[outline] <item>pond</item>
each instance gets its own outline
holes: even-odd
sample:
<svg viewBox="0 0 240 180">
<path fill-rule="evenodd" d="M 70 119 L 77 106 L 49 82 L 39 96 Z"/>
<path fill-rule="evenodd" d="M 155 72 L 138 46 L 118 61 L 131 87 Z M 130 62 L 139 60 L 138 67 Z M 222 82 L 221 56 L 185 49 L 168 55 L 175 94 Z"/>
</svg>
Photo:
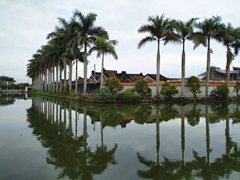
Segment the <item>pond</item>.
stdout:
<svg viewBox="0 0 240 180">
<path fill-rule="evenodd" d="M 208 105 L 202 104 L 174 105 L 152 105 L 146 104 L 142 105 L 128 104 L 84 104 L 67 101 L 61 101 L 57 99 L 37 97 L 26 99 L 18 97 L 0 97 L 0 179 L 82 179 L 86 180 L 91 179 L 111 180 L 154 179 L 240 179 L 240 104 L 214 104 Z"/>
</svg>

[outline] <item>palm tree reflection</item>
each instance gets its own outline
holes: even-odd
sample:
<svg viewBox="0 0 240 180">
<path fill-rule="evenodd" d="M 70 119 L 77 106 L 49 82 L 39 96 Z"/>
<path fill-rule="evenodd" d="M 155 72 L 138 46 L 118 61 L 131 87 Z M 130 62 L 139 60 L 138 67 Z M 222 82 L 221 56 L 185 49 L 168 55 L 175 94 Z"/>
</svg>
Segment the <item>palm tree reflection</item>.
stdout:
<svg viewBox="0 0 240 180">
<path fill-rule="evenodd" d="M 61 117 L 61 109 L 60 112 L 60 116 L 59 123 L 46 118 L 44 114 L 39 113 L 38 109 L 34 106 L 27 110 L 28 114 L 28 118 L 29 126 L 33 129 L 33 133 L 38 139 L 44 147 L 48 149 L 47 163 L 55 166 L 55 168 L 60 170 L 58 177 L 59 179 L 67 177 L 70 179 L 93 179 L 93 175 L 100 174 L 105 171 L 110 164 L 116 164 L 115 155 L 117 147 L 116 143 L 112 149 L 108 150 L 107 145 L 103 145 L 103 139 L 101 145 L 96 147 L 96 150 L 92 150 L 87 141 L 88 137 L 87 126 L 87 119 L 86 108 L 83 107 L 83 134 L 80 136 L 74 136 L 72 131 L 71 124 L 72 119 L 71 114 L 72 110 L 70 104 L 68 107 L 69 113 L 68 126 L 67 128 L 66 107 L 64 107 L 64 118 L 63 123 Z"/>
</svg>

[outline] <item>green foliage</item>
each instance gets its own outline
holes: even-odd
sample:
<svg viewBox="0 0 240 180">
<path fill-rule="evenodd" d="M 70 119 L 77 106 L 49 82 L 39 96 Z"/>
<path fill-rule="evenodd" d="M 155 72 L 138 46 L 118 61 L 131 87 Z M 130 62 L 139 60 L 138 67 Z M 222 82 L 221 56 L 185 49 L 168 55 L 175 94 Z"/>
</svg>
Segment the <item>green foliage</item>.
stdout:
<svg viewBox="0 0 240 180">
<path fill-rule="evenodd" d="M 236 82 L 236 85 L 234 87 L 234 92 L 236 92 L 237 97 L 239 95 L 240 87 L 240 82 Z"/>
<path fill-rule="evenodd" d="M 228 85 L 221 85 L 223 86 L 218 86 L 214 89 L 211 91 L 211 97 L 218 99 L 227 99 L 229 91 L 229 90 L 227 86 Z"/>
<path fill-rule="evenodd" d="M 119 80 L 115 77 L 112 77 L 107 79 L 104 85 L 104 88 L 101 90 L 100 95 L 102 98 L 109 99 L 116 99 L 118 95 L 123 88 L 123 86 L 121 85 Z"/>
<path fill-rule="evenodd" d="M 173 96 L 178 93 L 178 91 L 176 86 L 169 84 L 171 83 L 166 82 L 161 88 L 161 93 L 164 97 L 164 98 L 168 99 L 172 99 Z"/>
<path fill-rule="evenodd" d="M 125 91 L 121 93 L 120 93 L 117 98 L 118 100 L 130 102 L 135 102 L 139 100 L 141 98 L 139 94 L 129 91 Z"/>
<path fill-rule="evenodd" d="M 187 85 L 189 88 L 194 97 L 196 97 L 197 94 L 201 93 L 200 88 L 200 83 L 199 79 L 195 76 L 191 76 L 188 80 Z"/>
<path fill-rule="evenodd" d="M 140 95 L 140 97 L 145 98 L 150 98 L 152 94 L 151 91 L 152 90 L 148 87 L 147 82 L 141 79 L 142 80 L 138 80 L 135 84 L 135 88 L 134 89 L 136 93 Z"/>
<path fill-rule="evenodd" d="M 134 121 L 139 124 L 143 124 L 147 122 L 149 119 L 151 115 L 152 111 L 152 107 L 149 105 L 145 105 L 147 104 L 143 105 L 142 105 L 138 107 L 136 111 L 135 110 L 133 114 L 134 118 Z"/>
<path fill-rule="evenodd" d="M 13 78 L 6 76 L 2 75 L 4 76 L 0 76 L 0 88 L 6 89 L 4 88 L 14 89 L 10 87 L 14 86 L 15 81 L 14 78 Z"/>
<path fill-rule="evenodd" d="M 189 111 L 186 115 L 187 119 L 189 125 L 193 126 L 193 127 L 199 124 L 201 115 L 200 114 L 201 110 L 200 109 L 196 109 L 196 105 L 194 105 L 193 109 Z"/>
</svg>

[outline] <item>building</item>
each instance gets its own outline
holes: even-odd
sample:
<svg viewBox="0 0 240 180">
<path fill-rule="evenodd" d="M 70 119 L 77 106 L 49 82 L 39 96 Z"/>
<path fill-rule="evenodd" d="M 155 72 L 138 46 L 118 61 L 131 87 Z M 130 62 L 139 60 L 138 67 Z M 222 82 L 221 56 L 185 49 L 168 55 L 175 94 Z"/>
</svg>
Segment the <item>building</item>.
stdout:
<svg viewBox="0 0 240 180">
<path fill-rule="evenodd" d="M 105 70 L 104 68 L 103 73 L 103 81 L 111 77 L 115 77 L 119 79 L 121 83 L 127 83 L 136 82 L 136 81 L 144 78 L 144 75 L 142 73 L 136 74 L 129 74 L 125 71 L 123 71 L 120 73 L 119 73 L 115 70 Z M 101 72 L 96 72 L 92 71 L 91 75 L 88 80 L 88 81 L 89 84 L 93 84 L 100 83 L 101 79 Z"/>
<path fill-rule="evenodd" d="M 226 70 L 220 69 L 219 67 L 211 66 L 210 68 L 210 72 L 209 79 L 212 81 L 225 81 L 226 79 Z M 230 70 L 230 81 L 235 81 L 239 80 L 240 74 L 240 68 L 236 67 L 233 67 L 233 70 Z M 202 80 L 206 80 L 206 72 L 203 73 L 199 75 L 198 74 L 198 78 Z"/>
<path fill-rule="evenodd" d="M 156 82 L 156 74 L 146 74 L 143 79 L 145 81 L 149 83 L 152 82 Z M 166 77 L 160 74 L 160 81 L 167 81 L 169 78 Z"/>
</svg>

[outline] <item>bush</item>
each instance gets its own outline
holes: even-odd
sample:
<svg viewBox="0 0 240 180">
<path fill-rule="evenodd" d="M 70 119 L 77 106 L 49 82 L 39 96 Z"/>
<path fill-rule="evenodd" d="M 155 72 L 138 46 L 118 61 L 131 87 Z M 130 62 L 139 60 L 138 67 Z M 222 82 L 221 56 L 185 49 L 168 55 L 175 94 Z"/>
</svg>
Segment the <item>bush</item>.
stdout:
<svg viewBox="0 0 240 180">
<path fill-rule="evenodd" d="M 129 91 L 125 91 L 121 93 L 120 93 L 117 98 L 118 100 L 130 102 L 135 102 L 139 100 L 141 98 L 139 94 Z"/>
<path fill-rule="evenodd" d="M 178 93 L 178 91 L 176 86 L 169 84 L 171 83 L 166 82 L 161 88 L 161 93 L 164 97 L 164 98 L 168 99 L 172 99 L 173 96 Z"/>
<path fill-rule="evenodd" d="M 191 76 L 188 80 L 187 85 L 189 88 L 194 97 L 196 97 L 197 94 L 201 93 L 200 88 L 200 83 L 199 79 L 195 76 Z"/>
<path fill-rule="evenodd" d="M 140 95 L 140 97 L 145 98 L 150 98 L 152 94 L 152 92 L 150 88 L 148 86 L 146 81 L 145 83 L 145 81 L 141 79 L 142 80 L 138 80 L 135 84 L 134 91 L 135 89 L 136 93 Z"/>
<path fill-rule="evenodd" d="M 229 90 L 227 86 L 225 85 L 221 85 L 223 86 L 218 86 L 214 89 L 211 91 L 211 97 L 221 99 L 226 99 L 228 96 Z"/>
<path fill-rule="evenodd" d="M 102 97 L 108 99 L 116 99 L 116 98 L 120 92 L 123 88 L 123 86 L 121 85 L 119 80 L 115 77 L 112 77 L 107 79 L 104 85 L 104 88 L 101 90 L 100 95 Z"/>
<path fill-rule="evenodd" d="M 239 95 L 240 87 L 240 82 L 236 82 L 236 85 L 234 87 L 234 92 L 236 92 L 237 97 Z"/>
</svg>

